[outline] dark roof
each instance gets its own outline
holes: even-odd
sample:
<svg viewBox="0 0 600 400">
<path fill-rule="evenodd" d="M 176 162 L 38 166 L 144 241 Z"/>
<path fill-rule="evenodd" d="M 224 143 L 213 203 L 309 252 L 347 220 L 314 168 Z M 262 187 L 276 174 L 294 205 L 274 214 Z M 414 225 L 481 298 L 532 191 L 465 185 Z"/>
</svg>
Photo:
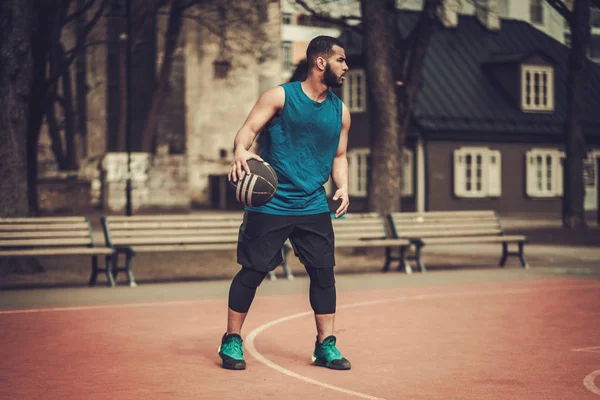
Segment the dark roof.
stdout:
<svg viewBox="0 0 600 400">
<path fill-rule="evenodd" d="M 457 27 L 447 28 L 437 23 L 428 51 L 423 73 L 423 83 L 415 110 L 416 121 L 420 129 L 426 131 L 464 130 L 482 132 L 521 132 L 535 134 L 562 134 L 567 107 L 566 89 L 568 48 L 526 22 L 507 19 L 501 19 L 501 29 L 495 32 L 489 31 L 473 16 L 460 15 Z M 551 113 L 523 113 L 518 104 L 486 71 L 485 64 L 519 62 L 535 54 L 540 55 L 555 66 L 555 111 Z M 600 135 L 600 68 L 589 60 L 588 79 L 585 95 L 585 110 L 584 125 L 586 134 Z M 362 53 L 362 40 L 353 32 L 347 31 L 342 39 L 349 59 Z M 404 11 L 399 14 L 399 24 L 402 34 L 406 35 L 418 20 L 419 12 Z"/>
</svg>

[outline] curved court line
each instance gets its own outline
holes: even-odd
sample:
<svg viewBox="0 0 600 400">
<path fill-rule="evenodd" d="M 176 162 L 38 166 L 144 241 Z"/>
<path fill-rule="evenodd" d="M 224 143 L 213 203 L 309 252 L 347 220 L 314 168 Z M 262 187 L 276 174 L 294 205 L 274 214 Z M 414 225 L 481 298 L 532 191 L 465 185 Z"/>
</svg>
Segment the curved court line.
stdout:
<svg viewBox="0 0 600 400">
<path fill-rule="evenodd" d="M 247 351 L 254 358 L 265 365 L 279 372 L 302 381 L 336 391 L 365 399 L 374 400 L 385 400 L 385 399 L 354 391 L 323 382 L 301 375 L 283 367 L 270 360 L 264 356 L 256 349 L 255 340 L 258 335 L 267 329 L 275 325 L 292 320 L 307 316 L 312 316 L 314 311 L 306 311 L 277 319 L 262 325 L 250 332 L 245 341 Z M 593 285 L 584 285 L 553 287 L 546 290 L 537 288 L 510 289 L 486 291 L 445 293 L 416 295 L 397 298 L 367 301 L 348 304 L 337 307 L 337 309 L 344 309 L 416 300 L 421 300 L 438 298 L 459 297 L 467 297 L 485 295 L 498 295 L 556 291 L 590 289 L 600 289 L 600 285 L 597 284 Z M 590 376 L 597 373 L 600 374 L 600 369 L 587 376 L 584 380 L 585 387 L 593 392 L 598 389 L 594 384 L 595 375 L 591 379 L 591 389 L 587 385 Z M 596 393 L 600 394 L 600 390 Z"/>
<path fill-rule="evenodd" d="M 593 393 L 600 396 L 600 388 L 597 387 L 594 382 L 596 377 L 600 376 L 600 370 L 598 370 L 591 373 L 584 378 L 583 382 L 585 387 Z"/>
<path fill-rule="evenodd" d="M 175 305 L 179 305 L 196 304 L 201 302 L 218 301 L 222 302 L 223 300 L 219 298 L 212 298 L 208 299 L 184 300 L 177 300 L 157 302 L 122 303 L 112 304 L 94 305 L 72 306 L 48 307 L 21 309 L 0 310 L 0 315 L 13 314 L 23 314 L 36 313 L 55 312 L 78 311 L 92 310 L 115 309 L 140 308 L 147 307 L 161 307 Z"/>
</svg>

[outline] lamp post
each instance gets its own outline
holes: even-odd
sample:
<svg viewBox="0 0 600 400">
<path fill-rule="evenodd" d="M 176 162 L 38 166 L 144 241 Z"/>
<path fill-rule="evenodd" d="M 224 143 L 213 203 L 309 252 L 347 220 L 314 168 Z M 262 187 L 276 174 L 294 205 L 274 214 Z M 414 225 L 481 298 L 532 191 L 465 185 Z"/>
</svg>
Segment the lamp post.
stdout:
<svg viewBox="0 0 600 400">
<path fill-rule="evenodd" d="M 132 197 L 131 160 L 132 111 L 131 80 L 131 71 L 132 37 L 131 20 L 132 16 L 131 11 L 132 0 L 125 0 L 125 23 L 126 27 L 125 31 L 126 39 L 126 83 L 126 137 L 127 167 L 126 192 L 126 216 L 132 216 Z"/>
</svg>

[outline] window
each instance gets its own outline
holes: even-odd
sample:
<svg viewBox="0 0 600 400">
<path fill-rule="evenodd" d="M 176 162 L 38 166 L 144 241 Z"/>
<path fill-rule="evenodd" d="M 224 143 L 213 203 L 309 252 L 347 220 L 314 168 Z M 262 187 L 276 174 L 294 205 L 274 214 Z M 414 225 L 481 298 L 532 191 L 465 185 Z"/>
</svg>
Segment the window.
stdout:
<svg viewBox="0 0 600 400">
<path fill-rule="evenodd" d="M 600 35 L 591 35 L 589 49 L 589 55 L 592 60 L 599 62 L 600 60 Z"/>
<path fill-rule="evenodd" d="M 498 13 L 499 17 L 504 18 L 508 18 L 509 16 L 509 0 L 499 0 L 498 3 Z"/>
<path fill-rule="evenodd" d="M 592 7 L 590 9 L 590 24 L 592 29 L 596 28 L 600 28 L 600 8 Z"/>
<path fill-rule="evenodd" d="M 544 9 L 544 5 L 543 4 L 544 0 L 530 0 L 530 19 L 532 23 L 537 24 L 543 24 L 544 22 L 544 12 L 543 14 Z"/>
<path fill-rule="evenodd" d="M 564 152 L 554 149 L 532 149 L 526 153 L 526 164 L 527 195 L 530 197 L 560 197 L 563 193 L 563 161 L 565 156 Z"/>
<path fill-rule="evenodd" d="M 367 148 L 359 148 L 348 151 L 349 175 L 349 195 L 357 197 L 366 197 L 367 193 L 368 175 L 368 166 L 370 162 L 370 150 Z"/>
<path fill-rule="evenodd" d="M 465 147 L 454 150 L 454 193 L 456 197 L 469 198 L 501 197 L 501 155 L 500 151 L 482 147 Z"/>
<path fill-rule="evenodd" d="M 554 108 L 554 83 L 553 68 L 549 66 L 541 66 L 525 65 L 521 67 L 522 77 L 522 111 L 552 111 Z"/>
<path fill-rule="evenodd" d="M 356 197 L 367 197 L 368 175 L 368 171 L 370 160 L 370 149 L 366 148 L 356 148 L 348 151 L 349 173 L 349 195 Z M 401 186 L 401 197 L 411 197 L 414 193 L 413 176 L 414 157 L 412 150 L 403 148 L 403 164 Z"/>
<path fill-rule="evenodd" d="M 403 148 L 403 164 L 401 186 L 401 197 L 410 197 L 414 195 L 413 182 L 413 174 L 414 158 L 412 150 Z"/>
<path fill-rule="evenodd" d="M 292 68 L 292 42 L 288 41 L 282 41 L 282 51 L 283 69 L 288 70 Z"/>
<path fill-rule="evenodd" d="M 284 13 L 286 12 L 282 13 L 282 24 L 287 25 L 292 24 L 292 14 L 290 13 Z"/>
<path fill-rule="evenodd" d="M 353 71 L 351 70 L 346 73 L 346 77 L 344 85 L 342 86 L 343 90 L 342 96 L 344 101 L 350 112 L 363 112 L 366 108 L 366 83 L 364 70 L 357 70 Z"/>
</svg>

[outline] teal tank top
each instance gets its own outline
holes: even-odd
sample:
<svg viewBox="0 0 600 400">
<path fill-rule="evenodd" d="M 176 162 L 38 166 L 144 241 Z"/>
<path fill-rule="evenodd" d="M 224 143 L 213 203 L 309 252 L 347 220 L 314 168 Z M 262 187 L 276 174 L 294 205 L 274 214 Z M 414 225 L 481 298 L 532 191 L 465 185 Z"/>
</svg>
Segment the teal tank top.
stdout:
<svg viewBox="0 0 600 400">
<path fill-rule="evenodd" d="M 261 157 L 273 167 L 278 176 L 278 188 L 274 196 L 267 204 L 257 207 L 246 207 L 246 210 L 281 215 L 308 215 L 329 212 L 324 186 L 329 178 L 334 158 L 337 151 L 342 124 L 342 101 L 330 90 L 326 99 L 320 103 L 313 100 L 305 94 L 299 81 L 281 84 L 285 92 L 285 103 L 278 118 L 263 130 L 264 137 Z"/>
</svg>

